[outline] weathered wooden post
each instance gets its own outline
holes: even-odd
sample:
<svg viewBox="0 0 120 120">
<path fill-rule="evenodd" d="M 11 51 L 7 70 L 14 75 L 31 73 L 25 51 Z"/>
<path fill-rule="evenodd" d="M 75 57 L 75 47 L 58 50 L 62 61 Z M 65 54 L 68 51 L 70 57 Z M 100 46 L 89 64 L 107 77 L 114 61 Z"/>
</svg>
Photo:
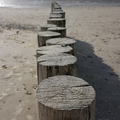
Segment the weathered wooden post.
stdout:
<svg viewBox="0 0 120 120">
<path fill-rule="evenodd" d="M 38 32 L 45 31 L 47 31 L 48 28 L 57 27 L 56 25 L 52 24 L 44 24 L 46 25 L 42 25 L 37 28 L 39 28 Z"/>
<path fill-rule="evenodd" d="M 52 2 L 51 5 L 51 12 L 58 11 L 63 11 L 59 4 L 56 2 Z"/>
<path fill-rule="evenodd" d="M 61 34 L 56 32 L 46 31 L 41 31 L 43 32 L 38 32 L 38 36 L 37 34 L 38 38 L 38 47 L 45 46 L 46 44 L 46 40 L 50 39 L 51 38 L 56 38 L 61 36 Z"/>
<path fill-rule="evenodd" d="M 49 24 L 53 24 L 58 26 L 59 27 L 66 27 L 66 19 L 62 18 L 58 18 L 60 19 L 48 19 L 47 22 Z"/>
<path fill-rule="evenodd" d="M 66 53 L 71 54 L 72 48 L 69 46 L 63 46 L 63 47 L 60 45 L 50 45 L 52 46 L 47 46 L 39 47 L 36 51 L 36 56 L 37 60 L 39 56 L 40 57 L 42 55 L 56 54 L 59 53 Z M 39 73 L 39 62 L 37 62 L 37 77 L 38 81 L 40 79 L 39 76 L 40 78 Z"/>
<path fill-rule="evenodd" d="M 36 93 L 38 104 L 38 114 L 39 120 L 95 120 L 95 91 L 92 86 L 91 86 L 86 82 L 82 79 L 76 77 L 63 75 L 62 76 L 58 76 L 50 77 L 42 81 L 39 85 Z"/>
<path fill-rule="evenodd" d="M 54 10 L 54 8 L 55 2 L 51 2 L 51 12 L 55 11 Z"/>
<path fill-rule="evenodd" d="M 72 53 L 71 54 L 75 56 L 76 56 L 76 41 L 74 39 L 68 38 L 52 38 L 54 39 L 50 39 L 46 41 L 46 44 L 47 46 L 52 45 L 63 45 L 68 46 L 68 45 L 73 48 Z"/>
<path fill-rule="evenodd" d="M 57 19 L 62 18 L 63 18 L 61 14 L 50 14 L 49 17 L 49 19 L 54 19 L 59 18 Z"/>
<path fill-rule="evenodd" d="M 40 57 L 42 55 L 52 54 L 59 53 L 66 53 L 71 54 L 71 51 L 74 49 L 69 46 L 53 45 L 50 46 L 46 46 L 38 47 L 36 51 L 36 58 Z"/>
<path fill-rule="evenodd" d="M 51 27 L 47 29 L 49 30 L 47 31 L 51 31 L 60 33 L 62 38 L 66 37 L 66 28 L 64 27 Z"/>
<path fill-rule="evenodd" d="M 65 12 L 54 12 L 50 13 L 50 14 L 49 18 L 52 19 L 57 18 L 61 17 L 59 18 L 65 18 Z M 57 16 L 57 17 L 56 18 L 56 16 Z"/>
<path fill-rule="evenodd" d="M 57 75 L 68 75 L 77 76 L 77 58 L 69 54 L 63 53 L 55 53 L 53 54 L 43 55 L 39 57 L 38 56 L 37 62 L 38 66 L 37 64 L 38 78 L 39 78 L 38 80 L 38 84 L 43 80 L 49 77 Z"/>
</svg>

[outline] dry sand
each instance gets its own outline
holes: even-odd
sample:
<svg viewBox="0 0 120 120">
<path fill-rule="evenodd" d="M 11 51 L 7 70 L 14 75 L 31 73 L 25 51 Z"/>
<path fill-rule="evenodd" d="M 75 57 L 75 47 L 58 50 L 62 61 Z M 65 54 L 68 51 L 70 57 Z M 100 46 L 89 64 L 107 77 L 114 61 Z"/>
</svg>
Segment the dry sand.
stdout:
<svg viewBox="0 0 120 120">
<path fill-rule="evenodd" d="M 73 38 L 77 40 L 77 48 L 78 68 L 79 76 L 88 82 L 95 88 L 97 96 L 96 97 L 96 120 L 114 120 L 120 120 L 120 14 L 120 7 L 114 6 L 92 6 L 82 7 L 78 6 L 80 7 L 65 8 L 67 24 L 67 36 Z M 0 8 L 0 120 L 36 120 L 36 100 L 35 95 L 37 79 L 36 78 L 36 64 L 35 51 L 37 47 L 37 39 L 36 26 L 45 24 L 48 18 L 50 12 L 50 8 L 40 9 L 24 9 Z"/>
</svg>

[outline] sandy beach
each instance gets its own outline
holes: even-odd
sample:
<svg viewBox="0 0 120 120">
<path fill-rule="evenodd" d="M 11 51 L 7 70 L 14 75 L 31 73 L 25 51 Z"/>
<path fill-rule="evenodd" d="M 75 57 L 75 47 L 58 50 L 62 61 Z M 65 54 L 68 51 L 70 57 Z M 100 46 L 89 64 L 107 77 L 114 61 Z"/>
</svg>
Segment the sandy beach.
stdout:
<svg viewBox="0 0 120 120">
<path fill-rule="evenodd" d="M 66 20 L 67 36 L 73 38 L 77 41 L 77 48 L 78 70 L 79 76 L 85 80 L 91 85 L 93 86 L 96 92 L 96 120 L 120 120 L 120 14 L 120 7 L 112 5 L 104 6 L 80 6 L 64 8 L 63 9 L 66 13 Z M 37 37 L 36 26 L 46 24 L 49 16 L 50 11 L 50 7 L 48 8 L 36 8 L 32 9 L 28 8 L 0 8 L 0 120 L 37 120 L 36 109 L 36 99 L 35 95 L 37 86 L 36 65 L 36 59 Z"/>
</svg>

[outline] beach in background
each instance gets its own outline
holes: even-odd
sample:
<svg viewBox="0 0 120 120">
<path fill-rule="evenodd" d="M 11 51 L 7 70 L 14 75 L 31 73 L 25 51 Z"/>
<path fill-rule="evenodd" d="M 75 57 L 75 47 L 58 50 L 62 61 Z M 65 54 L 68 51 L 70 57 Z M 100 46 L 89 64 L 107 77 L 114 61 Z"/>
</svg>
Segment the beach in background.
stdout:
<svg viewBox="0 0 120 120">
<path fill-rule="evenodd" d="M 93 86 L 96 92 L 96 120 L 120 120 L 120 14 L 120 10 L 119 3 L 94 3 L 90 4 L 89 1 L 85 3 L 79 3 L 84 5 L 73 5 L 65 7 L 66 4 L 60 4 L 63 9 L 66 13 L 66 20 L 67 36 L 72 38 L 77 41 L 77 50 L 78 70 L 79 76 Z M 22 0 L 20 0 L 20 3 L 13 1 L 11 7 L 6 5 L 0 8 L 0 120 L 37 120 L 36 107 L 36 90 L 37 86 L 36 63 L 37 35 L 36 29 L 38 25 L 43 25 L 47 23 L 47 20 L 51 11 L 51 1 L 47 6 L 37 7 L 35 6 L 39 6 L 38 1 L 24 1 L 22 6 Z M 16 7 L 13 3 L 18 4 Z M 4 4 L 1 1 L 0 4 Z M 30 2 L 30 6 L 28 5 Z"/>
</svg>

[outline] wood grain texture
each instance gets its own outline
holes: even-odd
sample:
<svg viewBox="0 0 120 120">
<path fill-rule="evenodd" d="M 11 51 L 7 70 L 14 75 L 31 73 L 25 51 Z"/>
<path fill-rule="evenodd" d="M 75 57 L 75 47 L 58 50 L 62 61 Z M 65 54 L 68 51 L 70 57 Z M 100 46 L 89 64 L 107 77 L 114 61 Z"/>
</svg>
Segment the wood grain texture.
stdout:
<svg viewBox="0 0 120 120">
<path fill-rule="evenodd" d="M 59 18 L 57 19 L 62 18 L 63 18 L 61 14 L 50 14 L 49 17 L 49 19 L 54 19 Z"/>
<path fill-rule="evenodd" d="M 60 5 L 56 2 L 52 2 L 51 5 L 51 12 L 53 12 L 57 9 L 62 9 Z"/>
<path fill-rule="evenodd" d="M 49 77 L 57 75 L 68 75 L 77 76 L 77 58 L 69 54 L 63 53 L 55 53 L 53 54 L 43 55 L 39 57 L 38 56 L 37 62 L 38 80 L 38 84 L 43 80 Z"/>
<path fill-rule="evenodd" d="M 36 58 L 40 57 L 42 55 L 54 54 L 59 53 L 66 53 L 71 54 L 72 48 L 70 46 L 66 46 L 62 47 L 61 45 L 54 45 L 50 46 L 46 46 L 40 47 L 36 50 Z M 39 74 L 39 65 L 37 62 L 37 80 L 38 82 L 40 78 L 38 77 L 40 77 Z"/>
<path fill-rule="evenodd" d="M 54 11 L 59 12 L 63 12 L 63 10 L 61 9 L 54 9 Z"/>
<path fill-rule="evenodd" d="M 66 53 L 71 54 L 72 48 L 69 46 L 53 45 L 49 46 L 44 46 L 37 48 L 36 52 L 36 56 L 37 58 L 41 56 L 42 55 L 52 54 L 57 53 Z"/>
<path fill-rule="evenodd" d="M 46 44 L 47 46 L 52 45 L 63 45 L 68 46 L 68 45 L 74 49 L 70 52 L 73 52 L 71 54 L 75 56 L 76 56 L 76 41 L 74 39 L 68 38 L 52 38 L 54 39 L 50 39 L 46 41 Z"/>
<path fill-rule="evenodd" d="M 54 12 L 50 13 L 49 19 L 50 18 L 51 19 L 56 18 L 56 14 L 58 19 L 58 15 L 60 18 L 65 18 L 65 12 Z"/>
<path fill-rule="evenodd" d="M 37 36 L 38 36 L 38 40 L 37 38 L 38 42 L 38 47 L 45 46 L 46 44 L 46 40 L 53 38 L 56 38 L 61 36 L 61 34 L 56 32 L 48 31 L 41 31 L 43 32 L 39 32 Z"/>
<path fill-rule="evenodd" d="M 62 18 L 58 18 L 60 19 L 48 19 L 47 22 L 49 24 L 54 24 L 58 26 L 59 27 L 65 27 L 66 25 L 66 19 Z"/>
<path fill-rule="evenodd" d="M 52 27 L 56 27 L 56 25 L 50 24 L 44 24 L 46 25 L 41 25 L 40 28 L 41 31 L 47 31 L 47 29 L 51 27 L 52 29 Z"/>
<path fill-rule="evenodd" d="M 92 86 L 91 86 L 86 82 L 82 79 L 76 77 L 70 76 L 63 75 L 59 76 L 56 76 L 48 78 L 44 80 L 39 84 L 36 94 L 38 102 L 38 109 L 41 111 L 37 114 L 39 114 L 39 119 L 42 120 L 83 120 L 95 120 L 95 91 Z"/>
<path fill-rule="evenodd" d="M 47 31 L 50 31 L 57 32 L 61 34 L 61 38 L 67 37 L 66 36 L 66 28 L 62 27 L 51 27 L 47 29 L 49 30 Z"/>
</svg>

